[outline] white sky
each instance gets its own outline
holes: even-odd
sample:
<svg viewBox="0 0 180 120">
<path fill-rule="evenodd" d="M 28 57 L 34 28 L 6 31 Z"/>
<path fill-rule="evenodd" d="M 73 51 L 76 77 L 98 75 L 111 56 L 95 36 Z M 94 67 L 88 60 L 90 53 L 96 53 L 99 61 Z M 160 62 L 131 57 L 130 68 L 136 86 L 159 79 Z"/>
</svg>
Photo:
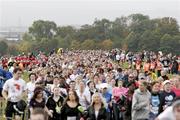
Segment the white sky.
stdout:
<svg viewBox="0 0 180 120">
<path fill-rule="evenodd" d="M 163 17 L 168 16 L 176 18 L 180 25 L 180 0 L 0 0 L 0 26 L 29 26 L 34 22 L 32 21 L 40 19 L 47 20 L 51 20 L 55 22 L 59 25 L 75 25 L 92 24 L 95 18 L 99 19 L 106 18 L 113 21 L 116 17 L 127 16 L 134 13 L 140 13 L 148 15 L 152 18 Z"/>
</svg>

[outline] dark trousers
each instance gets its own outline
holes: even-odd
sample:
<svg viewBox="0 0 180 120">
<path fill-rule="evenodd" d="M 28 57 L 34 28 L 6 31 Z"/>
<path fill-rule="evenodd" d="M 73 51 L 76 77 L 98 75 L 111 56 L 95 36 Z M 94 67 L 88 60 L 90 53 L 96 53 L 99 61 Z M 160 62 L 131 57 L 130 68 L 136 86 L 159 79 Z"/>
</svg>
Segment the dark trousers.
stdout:
<svg viewBox="0 0 180 120">
<path fill-rule="evenodd" d="M 120 111 L 118 107 L 118 104 L 114 103 L 113 104 L 113 119 L 116 120 L 125 120 L 123 119 L 124 113 L 125 112 Z"/>
<path fill-rule="evenodd" d="M 15 110 L 13 106 L 17 104 L 17 102 L 12 102 L 8 101 L 7 104 L 5 111 L 5 115 L 7 120 L 12 120 L 13 115 L 16 115 L 21 116 L 21 114 L 20 114 Z"/>
</svg>

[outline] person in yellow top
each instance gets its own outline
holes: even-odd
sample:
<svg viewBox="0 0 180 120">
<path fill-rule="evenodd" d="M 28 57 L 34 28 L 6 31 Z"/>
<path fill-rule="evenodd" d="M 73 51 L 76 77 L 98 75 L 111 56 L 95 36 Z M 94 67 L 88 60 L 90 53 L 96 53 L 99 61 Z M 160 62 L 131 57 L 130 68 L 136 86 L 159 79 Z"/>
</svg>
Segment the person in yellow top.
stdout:
<svg viewBox="0 0 180 120">
<path fill-rule="evenodd" d="M 157 77 L 156 73 L 152 72 L 151 71 L 151 76 L 152 80 L 157 80 L 158 77 Z"/>
<path fill-rule="evenodd" d="M 58 52 L 56 53 L 61 55 L 63 51 L 63 48 L 60 48 L 56 51 Z"/>
<path fill-rule="evenodd" d="M 157 80 L 157 76 L 155 72 L 154 74 L 154 72 L 150 70 L 149 72 L 145 72 L 147 80 L 147 81 L 152 82 Z"/>
</svg>

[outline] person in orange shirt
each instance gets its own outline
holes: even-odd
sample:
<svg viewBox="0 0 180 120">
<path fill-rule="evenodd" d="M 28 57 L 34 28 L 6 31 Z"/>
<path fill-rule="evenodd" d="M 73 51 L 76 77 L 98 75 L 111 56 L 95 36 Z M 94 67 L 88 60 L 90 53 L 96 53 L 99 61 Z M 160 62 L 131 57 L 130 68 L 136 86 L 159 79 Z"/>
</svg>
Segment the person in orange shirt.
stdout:
<svg viewBox="0 0 180 120">
<path fill-rule="evenodd" d="M 142 66 L 141 61 L 137 60 L 135 65 L 136 71 L 137 69 L 137 73 L 139 73 L 141 69 Z"/>
<path fill-rule="evenodd" d="M 21 70 L 24 70 L 24 66 L 22 62 L 20 63 L 18 64 L 20 65 L 18 65 Z"/>
<path fill-rule="evenodd" d="M 148 72 L 150 69 L 150 61 L 148 59 L 146 63 L 144 63 L 144 72 Z"/>
<path fill-rule="evenodd" d="M 150 70 L 153 72 L 155 72 L 156 65 L 156 61 L 153 59 L 152 58 L 150 65 Z"/>
</svg>

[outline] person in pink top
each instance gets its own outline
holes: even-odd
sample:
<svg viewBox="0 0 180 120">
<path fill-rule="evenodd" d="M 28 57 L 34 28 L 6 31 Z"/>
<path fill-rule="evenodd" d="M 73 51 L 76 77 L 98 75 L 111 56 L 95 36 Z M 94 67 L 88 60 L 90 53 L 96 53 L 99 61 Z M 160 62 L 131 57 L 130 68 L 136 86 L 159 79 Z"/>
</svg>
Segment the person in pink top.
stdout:
<svg viewBox="0 0 180 120">
<path fill-rule="evenodd" d="M 172 91 L 176 94 L 177 97 L 180 97 L 180 76 L 173 76 L 173 78 L 171 80 L 172 87 Z"/>
<path fill-rule="evenodd" d="M 123 87 L 123 82 L 122 81 L 118 81 L 118 87 L 113 88 L 112 93 L 113 98 L 115 101 L 116 103 L 123 95 L 125 98 L 126 94 L 127 96 L 128 88 Z"/>
<path fill-rule="evenodd" d="M 114 120 L 119 120 L 123 119 L 123 114 L 125 110 L 124 104 L 126 96 L 127 96 L 128 88 L 123 87 L 123 83 L 122 81 L 118 81 L 118 87 L 113 88 L 112 91 L 113 107 L 113 112 Z"/>
</svg>

